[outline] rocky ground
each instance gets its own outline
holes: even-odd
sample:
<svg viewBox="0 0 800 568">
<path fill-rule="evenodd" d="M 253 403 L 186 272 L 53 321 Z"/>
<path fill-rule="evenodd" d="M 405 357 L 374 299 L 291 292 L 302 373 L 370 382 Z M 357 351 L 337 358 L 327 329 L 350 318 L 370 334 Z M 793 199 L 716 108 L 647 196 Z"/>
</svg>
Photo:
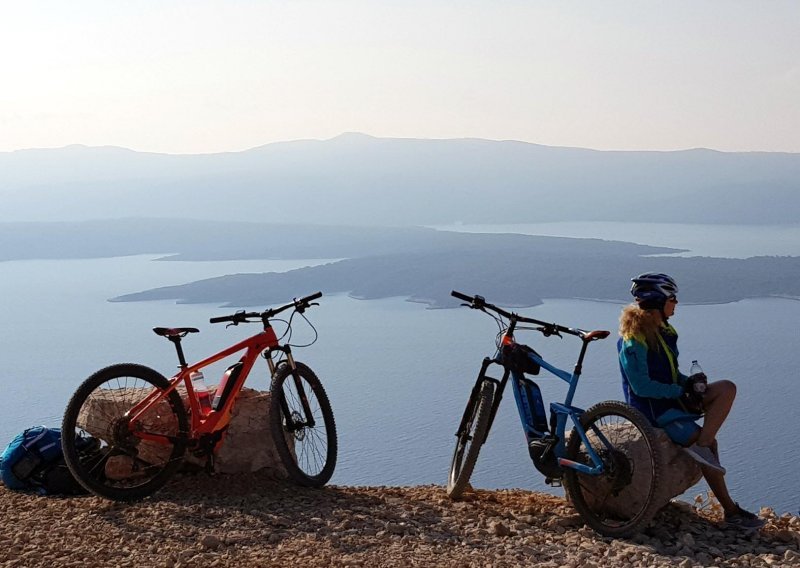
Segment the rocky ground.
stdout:
<svg viewBox="0 0 800 568">
<path fill-rule="evenodd" d="M 749 535 L 718 527 L 715 512 L 697 512 L 688 505 L 674 503 L 666 507 L 646 531 L 632 539 L 605 539 L 586 527 L 562 498 L 522 490 L 476 491 L 460 502 L 450 502 L 442 487 L 328 487 L 315 491 L 275 483 L 256 475 L 229 477 L 223 476 L 183 475 L 151 499 L 132 504 L 119 504 L 92 497 L 46 497 L 12 492 L 0 485 L 0 565 L 21 567 L 102 566 L 165 566 L 169 567 L 258 566 L 538 566 L 591 568 L 597 566 L 800 566 L 800 518 L 761 511 L 770 520 L 762 532 Z"/>
</svg>

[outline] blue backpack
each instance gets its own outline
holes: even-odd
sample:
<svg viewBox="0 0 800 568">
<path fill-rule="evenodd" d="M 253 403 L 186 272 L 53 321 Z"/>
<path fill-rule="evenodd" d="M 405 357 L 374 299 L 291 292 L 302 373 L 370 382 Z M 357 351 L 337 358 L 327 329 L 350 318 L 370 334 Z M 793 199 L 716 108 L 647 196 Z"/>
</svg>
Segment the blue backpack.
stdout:
<svg viewBox="0 0 800 568">
<path fill-rule="evenodd" d="M 86 492 L 74 479 L 64 462 L 61 444 L 61 430 L 57 428 L 48 428 L 44 426 L 37 426 L 25 430 L 14 438 L 5 449 L 0 457 L 0 479 L 11 490 L 34 490 L 41 494 L 78 494 Z"/>
</svg>

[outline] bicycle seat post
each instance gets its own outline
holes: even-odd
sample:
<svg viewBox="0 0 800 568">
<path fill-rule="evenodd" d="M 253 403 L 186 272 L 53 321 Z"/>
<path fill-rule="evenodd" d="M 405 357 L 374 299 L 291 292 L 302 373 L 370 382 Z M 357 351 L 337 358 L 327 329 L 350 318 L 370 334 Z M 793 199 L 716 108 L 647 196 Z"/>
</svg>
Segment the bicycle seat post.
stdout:
<svg viewBox="0 0 800 568">
<path fill-rule="evenodd" d="M 167 338 L 175 345 L 179 361 L 180 368 L 184 369 L 187 367 L 187 363 L 184 354 L 181 343 L 181 335 L 172 335 Z"/>
</svg>

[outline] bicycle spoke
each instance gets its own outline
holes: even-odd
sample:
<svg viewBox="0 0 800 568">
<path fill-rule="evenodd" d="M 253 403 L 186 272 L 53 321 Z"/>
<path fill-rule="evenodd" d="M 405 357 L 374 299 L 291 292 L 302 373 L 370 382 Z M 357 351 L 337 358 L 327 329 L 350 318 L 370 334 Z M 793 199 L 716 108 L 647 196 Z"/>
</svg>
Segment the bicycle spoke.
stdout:
<svg viewBox="0 0 800 568">
<path fill-rule="evenodd" d="M 591 526 L 603 534 L 616 535 L 629 534 L 651 518 L 655 511 L 652 506 L 658 474 L 651 437 L 652 428 L 642 415 L 624 403 L 608 402 L 598 404 L 587 412 L 582 420 L 586 429 L 586 440 L 581 439 L 575 431 L 568 442 L 568 458 L 591 467 L 596 465 L 590 455 L 589 446 L 602 464 L 603 472 L 598 475 L 580 474 L 574 470 L 567 470 L 565 477 L 571 499 L 578 510 Z"/>
<path fill-rule="evenodd" d="M 75 477 L 85 487 L 96 494 L 113 499 L 126 500 L 144 497 L 159 488 L 180 465 L 185 445 L 180 441 L 188 428 L 179 395 L 174 391 L 167 397 L 152 401 L 152 405 L 144 408 L 132 425 L 130 410 L 139 405 L 157 389 L 165 389 L 169 383 L 161 375 L 145 367 L 125 364 L 112 366 L 97 372 L 82 384 L 68 405 L 64 418 L 63 433 L 73 432 L 73 436 L 63 435 L 66 462 Z M 139 434 L 163 436 L 160 441 L 144 440 Z M 86 447 L 95 448 L 92 455 L 84 456 L 81 452 Z"/>
<path fill-rule="evenodd" d="M 319 486 L 328 480 L 335 464 L 336 436 L 331 410 L 323 389 L 315 375 L 304 365 L 298 364 L 296 370 L 291 370 L 287 367 L 282 368 L 273 380 L 273 391 L 275 395 L 272 406 L 272 412 L 279 411 L 272 421 L 276 445 L 285 467 L 292 478 L 304 485 Z M 278 395 L 278 392 L 282 393 L 282 402 Z M 304 396 L 307 404 L 302 404 Z"/>
</svg>

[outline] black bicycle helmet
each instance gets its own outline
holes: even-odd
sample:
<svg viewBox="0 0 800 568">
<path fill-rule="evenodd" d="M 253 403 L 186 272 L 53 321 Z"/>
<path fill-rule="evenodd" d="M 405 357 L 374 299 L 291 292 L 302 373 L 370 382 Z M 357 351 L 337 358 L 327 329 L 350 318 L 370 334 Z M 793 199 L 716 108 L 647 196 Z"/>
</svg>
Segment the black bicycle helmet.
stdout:
<svg viewBox="0 0 800 568">
<path fill-rule="evenodd" d="M 632 279 L 631 293 L 640 307 L 643 309 L 662 309 L 669 298 L 677 296 L 678 290 L 677 284 L 673 278 L 663 273 L 644 273 Z"/>
</svg>

